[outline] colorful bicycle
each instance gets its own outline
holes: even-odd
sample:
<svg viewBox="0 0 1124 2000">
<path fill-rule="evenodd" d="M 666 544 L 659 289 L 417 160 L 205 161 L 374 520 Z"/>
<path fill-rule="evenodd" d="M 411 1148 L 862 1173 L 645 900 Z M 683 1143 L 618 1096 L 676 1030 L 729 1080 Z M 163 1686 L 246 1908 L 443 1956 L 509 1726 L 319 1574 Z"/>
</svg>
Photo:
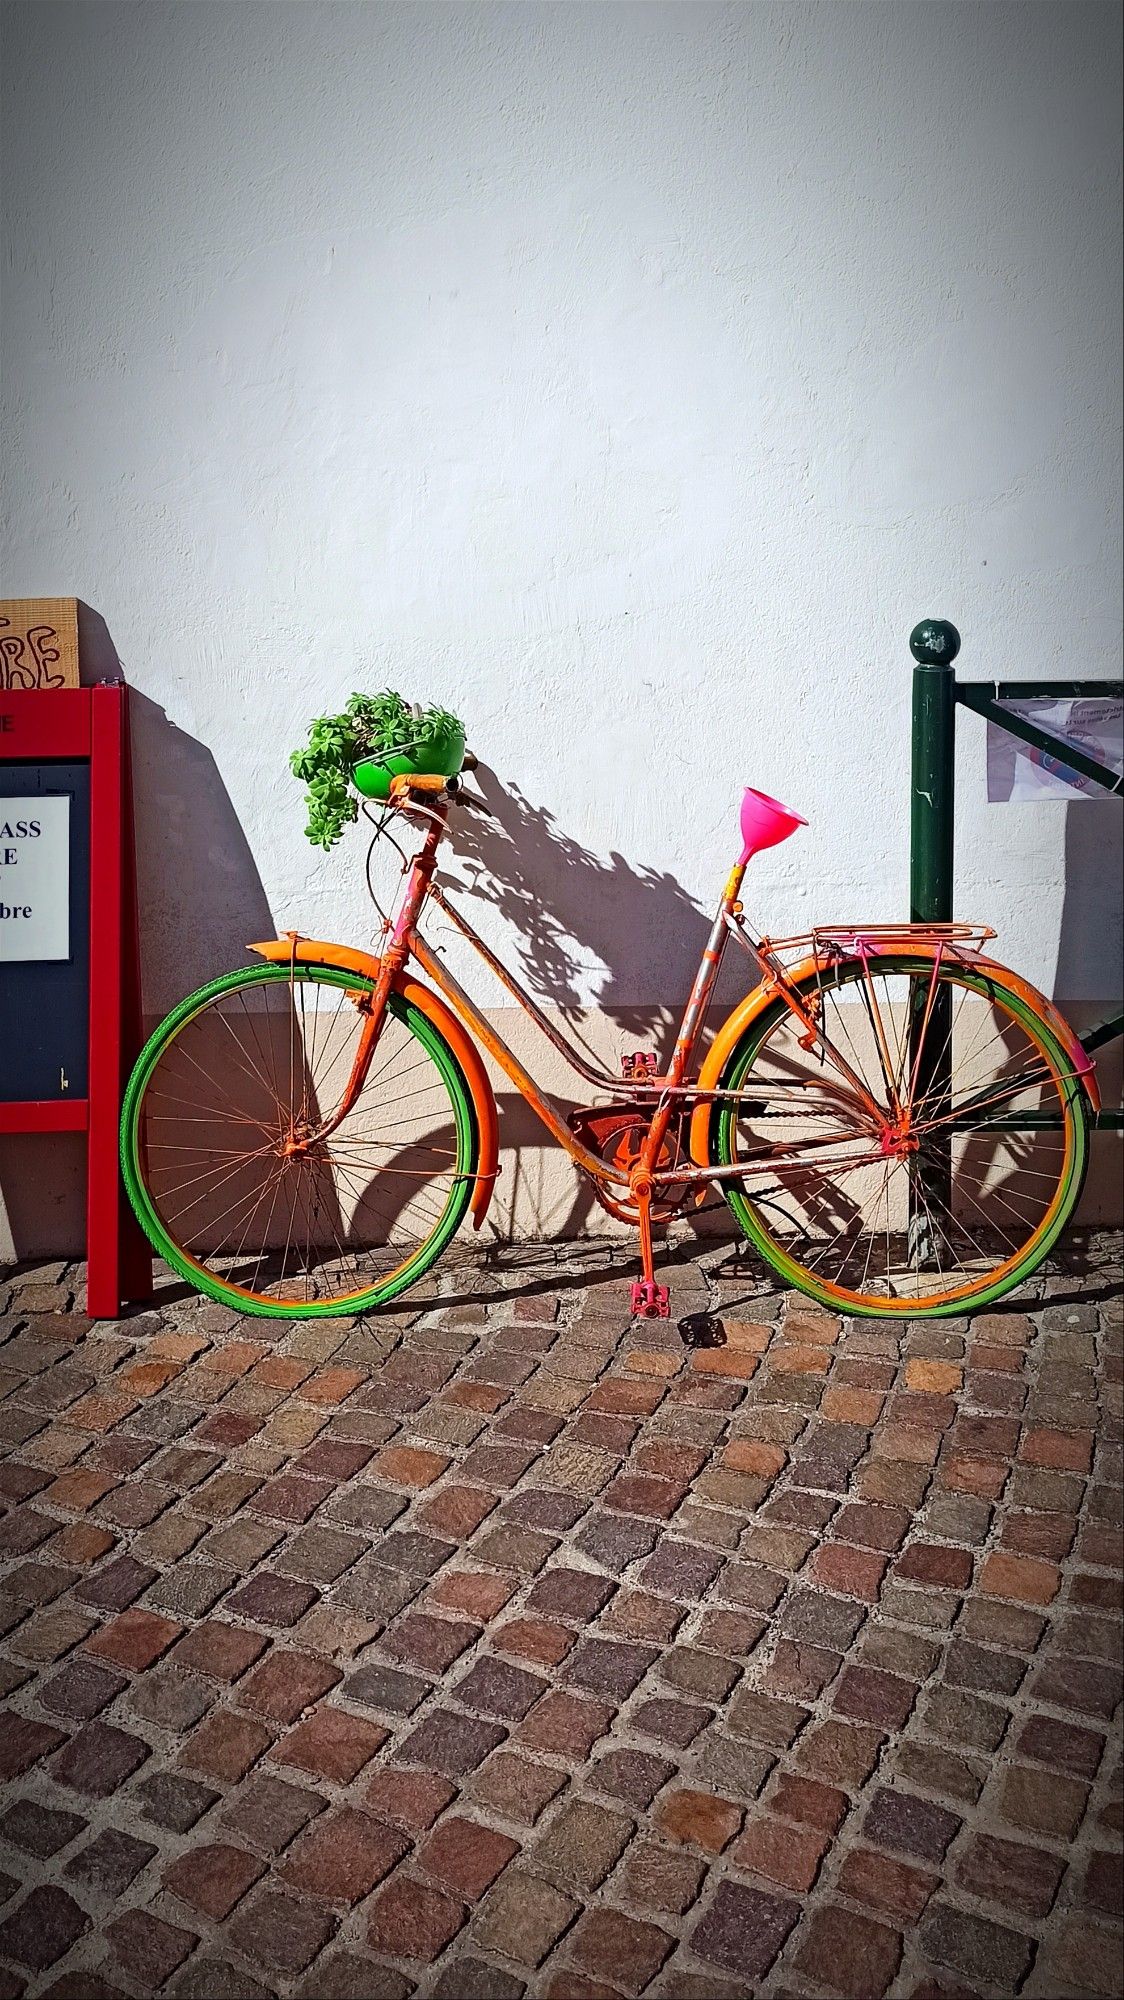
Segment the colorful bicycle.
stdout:
<svg viewBox="0 0 1124 2000">
<path fill-rule="evenodd" d="M 378 954 L 292 935 L 249 947 L 265 962 L 220 977 L 182 1001 L 148 1040 L 126 1089 L 120 1151 L 130 1198 L 154 1247 L 177 1273 L 214 1298 L 250 1313 L 289 1318 L 369 1312 L 396 1298 L 431 1269 L 467 1214 L 482 1225 L 500 1173 L 496 1103 L 478 1042 L 516 1087 L 610 1212 L 638 1229 L 641 1273 L 630 1289 L 634 1316 L 666 1316 L 669 1294 L 654 1272 L 654 1239 L 673 1217 L 720 1189 L 740 1229 L 783 1283 L 853 1315 L 932 1317 L 983 1308 L 1029 1277 L 1054 1244 L 1080 1198 L 1097 1095 L 1090 1056 L 1049 1001 L 982 951 L 994 931 L 970 924 L 837 927 L 774 940 L 754 935 L 739 899 L 748 861 L 806 823 L 778 802 L 749 789 L 741 810 L 742 850 L 726 884 L 665 1071 L 650 1051 L 626 1056 L 616 1077 L 573 1045 L 504 967 L 435 878 L 439 846 L 461 806 L 485 806 L 455 775 L 396 775 L 383 814 L 419 835 Z M 419 922 L 431 902 L 458 928 L 599 1102 L 568 1113 L 551 1102 L 419 933 Z M 730 946 L 749 953 L 756 982 L 699 1053 L 719 967 Z"/>
</svg>

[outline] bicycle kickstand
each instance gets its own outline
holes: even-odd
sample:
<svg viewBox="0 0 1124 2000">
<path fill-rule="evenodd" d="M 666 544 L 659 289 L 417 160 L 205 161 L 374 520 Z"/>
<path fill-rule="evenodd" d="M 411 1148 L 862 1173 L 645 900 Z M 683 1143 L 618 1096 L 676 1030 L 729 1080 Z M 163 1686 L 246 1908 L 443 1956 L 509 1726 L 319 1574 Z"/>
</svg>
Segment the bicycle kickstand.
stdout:
<svg viewBox="0 0 1124 2000">
<path fill-rule="evenodd" d="M 636 1189 L 636 1196 L 638 1205 L 642 1277 L 632 1283 L 630 1290 L 631 1314 L 633 1318 L 666 1318 L 670 1316 L 670 1301 L 669 1288 L 655 1279 L 650 1209 L 651 1191 Z"/>
</svg>

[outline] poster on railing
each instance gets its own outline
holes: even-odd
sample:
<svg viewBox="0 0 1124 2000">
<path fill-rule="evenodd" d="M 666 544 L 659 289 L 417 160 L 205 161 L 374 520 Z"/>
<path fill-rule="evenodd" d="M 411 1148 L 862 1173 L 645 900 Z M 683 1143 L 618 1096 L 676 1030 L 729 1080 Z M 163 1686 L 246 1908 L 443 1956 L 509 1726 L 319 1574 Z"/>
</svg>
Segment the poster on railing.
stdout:
<svg viewBox="0 0 1124 2000">
<path fill-rule="evenodd" d="M 1107 795 L 1104 788 L 1066 764 L 1063 750 L 1047 751 L 1020 740 L 989 719 L 987 730 L 987 795 L 990 802 L 1023 802 L 1047 799 L 1104 799 Z M 1116 699 L 1091 698 L 1070 700 L 1035 699 L 1004 702 L 1002 706 L 1119 774 L 1124 773 L 1124 703 Z"/>
</svg>

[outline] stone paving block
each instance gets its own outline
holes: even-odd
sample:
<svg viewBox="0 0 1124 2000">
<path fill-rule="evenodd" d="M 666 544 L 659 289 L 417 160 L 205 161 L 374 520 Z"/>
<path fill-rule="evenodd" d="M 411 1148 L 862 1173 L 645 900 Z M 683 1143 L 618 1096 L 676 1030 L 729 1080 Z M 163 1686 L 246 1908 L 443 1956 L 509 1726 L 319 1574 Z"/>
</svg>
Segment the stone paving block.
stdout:
<svg viewBox="0 0 1124 2000">
<path fill-rule="evenodd" d="M 620 1883 L 625 1899 L 631 1906 L 675 1916 L 683 1915 L 694 1904 L 707 1872 L 707 1863 L 681 1849 L 670 1850 L 652 1839 L 633 1843 L 623 1864 Z"/>
<path fill-rule="evenodd" d="M 145 1740 L 108 1724 L 93 1720 L 80 1730 L 52 1761 L 51 1772 L 57 1783 L 81 1795 L 92 1798 L 104 1798 L 115 1792 L 150 1755 L 150 1747 Z"/>
<path fill-rule="evenodd" d="M 552 1820 L 547 1834 L 528 1847 L 527 1859 L 537 1872 L 588 1895 L 597 1888 L 615 1866 L 632 1836 L 634 1821 L 588 1801 L 571 1799 Z"/>
<path fill-rule="evenodd" d="M 125 1677 L 80 1655 L 71 1658 L 64 1667 L 42 1686 L 39 1696 L 40 1705 L 52 1715 L 73 1720 L 88 1720 L 97 1715 L 114 1700 L 130 1684 Z"/>
<path fill-rule="evenodd" d="M 105 1935 L 113 1955 L 127 1974 L 149 1990 L 162 1986 L 189 1954 L 197 1941 L 197 1934 L 164 1921 L 147 1911 L 133 1909 L 114 1919 L 106 1926 Z"/>
<path fill-rule="evenodd" d="M 452 1779 L 465 1779 L 506 1736 L 506 1729 L 501 1725 L 471 1718 L 452 1710 L 439 1708 L 432 1710 L 400 1746 L 398 1754 L 407 1764 L 416 1764 Z"/>
<path fill-rule="evenodd" d="M 137 1803 L 144 1817 L 161 1827 L 177 1833 L 187 1833 L 218 1799 L 219 1794 L 205 1784 L 165 1772 L 158 1772 L 141 1780 L 132 1790 L 131 1796 Z"/>
<path fill-rule="evenodd" d="M 1064 1861 L 1050 1851 L 983 1832 L 974 1834 L 968 1846 L 960 1851 L 955 1867 L 955 1878 L 973 1895 L 1004 1910 L 1017 1909 L 1032 1918 L 1044 1917 L 1052 1906 L 1065 1869 Z"/>
<path fill-rule="evenodd" d="M 800 1914 L 800 1906 L 794 1899 L 723 1880 L 701 1918 L 689 1934 L 690 1947 L 700 1958 L 737 1974 L 741 1978 L 759 1978 L 770 1969 Z"/>
<path fill-rule="evenodd" d="M 476 1820 L 453 1814 L 419 1846 L 415 1865 L 423 1875 L 461 1902 L 474 1903 L 480 1898 L 519 1851 L 519 1842 L 490 1828 Z"/>
<path fill-rule="evenodd" d="M 302 1712 L 337 1685 L 342 1677 L 340 1670 L 331 1662 L 287 1648 L 276 1648 L 244 1680 L 239 1690 L 239 1705 L 256 1714 L 286 1723 L 295 1721 Z"/>
<path fill-rule="evenodd" d="M 825 1905 L 813 1913 L 793 1962 L 798 1970 L 840 1994 L 855 1996 L 855 2000 L 881 2000 L 895 1978 L 902 1952 L 902 1935 L 884 1924 L 855 1914 L 841 1906 Z"/>
<path fill-rule="evenodd" d="M 504 1820 L 532 1826 L 550 1802 L 568 1783 L 565 1774 L 542 1762 L 504 1751 L 495 1751 L 468 1780 L 468 1789 L 473 1798 L 490 1807 Z"/>
<path fill-rule="evenodd" d="M 347 1679 L 342 1692 L 349 1703 L 399 1715 L 410 1715 L 432 1691 L 432 1682 L 373 1660 Z M 335 1672 L 325 1685 L 330 1687 L 340 1676 Z M 307 1704 L 302 1701 L 289 1720 Z"/>
<path fill-rule="evenodd" d="M 275 1746 L 271 1754 L 276 1762 L 299 1769 L 337 1784 L 346 1784 L 356 1777 L 386 1740 L 389 1732 L 381 1726 L 324 1702 Z"/>
<path fill-rule="evenodd" d="M 727 1847 L 742 1823 L 742 1808 L 735 1802 L 709 1793 L 682 1788 L 666 1790 L 655 1812 L 655 1823 L 663 1837 L 673 1842 L 689 1843 L 712 1855 L 718 1855 Z"/>
<path fill-rule="evenodd" d="M 1061 1839 L 1072 1838 L 1082 1818 L 1088 1798 L 1088 1785 L 1078 1780 L 1065 1778 L 1057 1773 L 1015 1764 L 1003 1774 L 998 1803 L 999 1816 L 1008 1826 Z"/>
<path fill-rule="evenodd" d="M 87 1891 L 106 1897 L 115 1904 L 140 1872 L 160 1852 L 154 1841 L 141 1839 L 116 1827 L 107 1827 L 68 1862 L 64 1871 L 66 1876 L 82 1884 Z"/>
<path fill-rule="evenodd" d="M 576 1763 L 587 1761 L 595 1743 L 604 1735 L 612 1720 L 613 1709 L 598 1701 L 564 1692 L 546 1694 L 516 1732 L 519 1744 L 535 1750 L 542 1750 Z"/>
<path fill-rule="evenodd" d="M 41 1858 L 48 1858 L 75 1838 L 87 1822 L 77 1814 L 51 1810 L 29 1799 L 19 1799 L 0 1816 L 0 1838 L 29 1854 Z"/>
<path fill-rule="evenodd" d="M 1030 1937 L 941 1900 L 933 1901 L 919 1930 L 919 1942 L 927 1955 L 969 1977 L 985 1981 L 1006 1991 L 1016 1991 L 1031 1961 L 1034 1948 Z"/>
<path fill-rule="evenodd" d="M 799 1736 L 792 1759 L 801 1770 L 831 1786 L 855 1791 L 865 1783 L 877 1763 L 883 1740 L 881 1731 L 875 1728 L 833 1719 L 812 1725 Z"/>
<path fill-rule="evenodd" d="M 130 1713 L 174 1734 L 179 1734 L 188 1729 L 205 1714 L 216 1698 L 217 1689 L 201 1679 L 168 1665 L 139 1678 L 129 1686 L 125 1703 Z"/>
<path fill-rule="evenodd" d="M 941 1877 L 894 1857 L 858 1846 L 847 1854 L 838 1878 L 838 1886 L 844 1894 L 904 1924 L 912 1922 L 922 1913 Z"/>
<path fill-rule="evenodd" d="M 198 1728 L 192 1732 L 179 1756 L 178 1764 L 224 1783 L 236 1783 L 241 1780 L 272 1742 L 269 1731 L 257 1723 L 223 1709 L 208 1715 Z"/>
<path fill-rule="evenodd" d="M 63 1956 L 89 1927 L 89 1918 L 85 1910 L 59 1886 L 47 1884 L 35 1887 L 0 1925 L 0 1954 L 33 1972 L 42 1972 Z"/>
<path fill-rule="evenodd" d="M 322 1955 L 305 1982 L 297 1990 L 301 2000 L 407 2000 L 414 1983 L 393 1968 L 352 1952 L 339 1950 Z M 212 2000 L 212 1996 L 199 1995 L 199 2000 Z"/>
<path fill-rule="evenodd" d="M 230 1923 L 228 1934 L 232 1943 L 253 1965 L 264 1967 L 268 1975 L 290 1978 L 304 1971 L 336 1931 L 338 1921 L 332 1913 L 273 1889 L 255 1891 L 241 1906 Z"/>
<path fill-rule="evenodd" d="M 547 1667 L 557 1667 L 575 1645 L 575 1633 L 564 1626 L 545 1618 L 511 1618 L 491 1633 L 492 1644 L 502 1653 Z"/>
<path fill-rule="evenodd" d="M 430 1964 L 459 1933 L 468 1913 L 463 1904 L 401 1871 L 374 1899 L 367 1931 L 367 1942 L 377 1951 L 399 1958 Z"/>
<path fill-rule="evenodd" d="M 780 1772 L 769 1790 L 767 1802 L 771 1810 L 797 1822 L 809 1825 L 827 1833 L 835 1832 L 848 1811 L 849 1803 L 844 1793 L 833 1787 L 787 1772 Z"/>
<path fill-rule="evenodd" d="M 196 1952 L 169 1984 L 168 1990 L 173 2000 L 215 2000 L 220 1994 L 223 2000 L 271 2000 L 268 1989 L 242 1969 L 201 1952 Z"/>
<path fill-rule="evenodd" d="M 264 1635 L 220 1619 L 203 1621 L 179 1641 L 172 1655 L 172 1664 L 181 1669 L 192 1669 L 217 1681 L 232 1682 L 241 1677 L 265 1649 L 269 1641 Z"/>
<path fill-rule="evenodd" d="M 271 1776 L 256 1775 L 231 1795 L 221 1815 L 222 1823 L 243 1840 L 271 1855 L 279 1854 L 316 1815 L 324 1810 L 325 1800 L 317 1793 Z"/>
<path fill-rule="evenodd" d="M 198 1915 L 220 1922 L 226 1918 L 252 1885 L 264 1873 L 265 1863 L 244 1849 L 225 1843 L 210 1843 L 189 1848 L 164 1874 L 164 1888 Z"/>
<path fill-rule="evenodd" d="M 288 1848 L 279 1874 L 296 1891 L 325 1899 L 332 1904 L 350 1905 L 364 1898 L 408 1851 L 408 1840 L 371 1814 L 344 1807 L 315 1818 Z"/>
<path fill-rule="evenodd" d="M 881 1787 L 875 1793 L 865 1818 L 862 1830 L 865 1838 L 893 1850 L 935 1863 L 941 1861 L 961 1822 L 957 1815 L 918 1796 Z"/>
<path fill-rule="evenodd" d="M 491 1950 L 528 1968 L 538 1967 L 581 1908 L 572 1897 L 520 1869 L 511 1868 L 487 1895 L 472 1925 L 473 1940 L 480 1949 Z"/>
<path fill-rule="evenodd" d="M 629 1917 L 612 1908 L 590 1910 L 581 1917 L 566 1944 L 566 1958 L 595 1975 L 611 1977 L 614 1987 L 635 1996 L 649 1985 L 674 1947 L 674 1938 L 656 1924 Z"/>
</svg>

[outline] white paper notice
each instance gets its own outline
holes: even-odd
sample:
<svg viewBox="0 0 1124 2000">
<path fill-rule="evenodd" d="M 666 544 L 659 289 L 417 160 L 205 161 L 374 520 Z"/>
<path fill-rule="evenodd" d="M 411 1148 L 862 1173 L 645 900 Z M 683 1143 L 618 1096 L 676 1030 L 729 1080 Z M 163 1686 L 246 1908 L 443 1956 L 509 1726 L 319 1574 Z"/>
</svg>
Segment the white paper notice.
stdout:
<svg viewBox="0 0 1124 2000">
<path fill-rule="evenodd" d="M 70 796 L 9 797 L 0 794 L 0 962 L 63 960 L 70 957 L 69 906 Z"/>
<path fill-rule="evenodd" d="M 987 733 L 987 796 L 991 802 L 1019 802 L 1048 799 L 1103 799 L 1109 795 L 1105 789 L 1065 764 L 1064 755 L 1048 753 L 1019 740 L 989 719 Z M 1124 769 L 1124 704 L 1117 700 L 1094 698 L 1057 701 L 1038 699 L 1003 702 L 1003 706 L 1120 774 Z"/>
</svg>

